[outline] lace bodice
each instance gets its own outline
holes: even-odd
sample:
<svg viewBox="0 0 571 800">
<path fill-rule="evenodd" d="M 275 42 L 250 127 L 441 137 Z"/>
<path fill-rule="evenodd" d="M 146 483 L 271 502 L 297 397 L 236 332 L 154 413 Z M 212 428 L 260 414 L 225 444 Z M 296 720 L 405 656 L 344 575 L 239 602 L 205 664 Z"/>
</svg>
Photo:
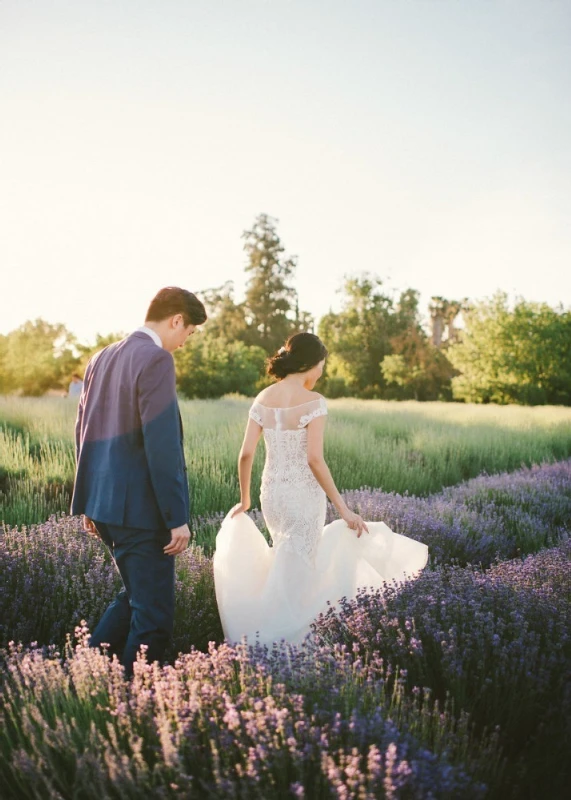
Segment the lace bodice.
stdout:
<svg viewBox="0 0 571 800">
<path fill-rule="evenodd" d="M 313 563 L 316 546 L 323 527 L 325 514 L 325 495 L 307 463 L 307 426 L 313 419 L 328 414 L 325 400 L 320 397 L 315 400 L 291 408 L 271 408 L 255 401 L 248 415 L 263 428 L 266 451 L 266 460 L 262 478 L 261 496 L 262 510 L 275 547 L 283 547 L 299 554 L 309 563 Z"/>
<path fill-rule="evenodd" d="M 295 406 L 287 408 L 276 408 L 265 406 L 255 400 L 249 412 L 249 417 L 259 424 L 264 430 L 293 431 L 299 431 L 306 427 L 312 419 L 327 414 L 327 406 L 324 397 L 319 397 L 314 400 Z"/>
</svg>

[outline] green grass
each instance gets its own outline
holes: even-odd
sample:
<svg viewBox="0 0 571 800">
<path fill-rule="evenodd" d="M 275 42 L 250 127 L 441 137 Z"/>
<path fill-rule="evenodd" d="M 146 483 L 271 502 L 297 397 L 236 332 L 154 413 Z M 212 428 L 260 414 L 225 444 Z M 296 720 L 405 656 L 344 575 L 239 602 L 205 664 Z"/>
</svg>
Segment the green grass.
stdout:
<svg viewBox="0 0 571 800">
<path fill-rule="evenodd" d="M 484 472 L 494 473 L 571 456 L 571 409 L 558 407 L 481 406 L 457 404 L 344 400 L 329 401 L 330 414 L 325 454 L 339 489 L 352 489 L 368 486 L 423 496 Z M 74 470 L 73 437 L 76 402 L 61 398 L 0 398 L 0 520 L 12 525 L 31 524 L 68 509 Z M 250 401 L 239 397 L 208 401 L 181 401 L 181 409 L 185 431 L 185 446 L 194 517 L 204 517 L 230 508 L 239 499 L 236 464 Z M 253 477 L 252 505 L 259 507 L 259 486 L 264 456 L 262 444 L 257 455 Z"/>
</svg>

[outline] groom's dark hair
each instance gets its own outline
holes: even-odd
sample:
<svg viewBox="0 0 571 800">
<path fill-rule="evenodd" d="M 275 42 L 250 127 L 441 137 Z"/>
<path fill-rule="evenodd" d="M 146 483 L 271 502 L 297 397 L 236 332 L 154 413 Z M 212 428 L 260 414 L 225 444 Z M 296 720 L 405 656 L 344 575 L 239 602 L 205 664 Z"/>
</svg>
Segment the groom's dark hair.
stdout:
<svg viewBox="0 0 571 800">
<path fill-rule="evenodd" d="M 199 325 L 205 322 L 207 318 L 206 310 L 202 302 L 191 292 L 178 287 L 165 287 L 158 292 L 149 305 L 145 321 L 159 322 L 178 314 L 182 314 L 185 326 Z"/>
</svg>

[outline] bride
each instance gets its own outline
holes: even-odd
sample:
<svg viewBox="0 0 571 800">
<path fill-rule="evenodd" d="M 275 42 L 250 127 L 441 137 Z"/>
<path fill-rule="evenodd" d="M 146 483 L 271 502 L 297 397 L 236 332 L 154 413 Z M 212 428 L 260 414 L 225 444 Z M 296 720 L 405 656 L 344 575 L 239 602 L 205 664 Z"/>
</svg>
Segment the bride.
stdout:
<svg viewBox="0 0 571 800">
<path fill-rule="evenodd" d="M 401 581 L 414 576 L 426 565 L 428 554 L 426 545 L 393 532 L 382 522 L 365 522 L 360 515 L 350 510 L 336 487 L 323 455 L 323 446 L 327 409 L 326 400 L 313 389 L 323 370 L 327 351 L 320 339 L 312 333 L 299 333 L 290 337 L 286 343 L 268 362 L 268 373 L 278 380 L 259 394 L 251 408 L 239 459 L 240 502 L 227 515 L 217 536 L 214 563 L 216 595 L 225 637 L 231 641 L 240 641 L 244 635 L 265 645 L 281 639 L 297 644 L 304 639 L 317 616 L 343 597 L 353 598 L 360 588 L 378 588 L 388 581 Z M 261 507 L 272 541 L 271 547 L 249 516 L 251 471 L 256 448 L 263 432 L 266 456 L 261 489 Z M 324 527 L 327 496 L 342 518 Z"/>
</svg>

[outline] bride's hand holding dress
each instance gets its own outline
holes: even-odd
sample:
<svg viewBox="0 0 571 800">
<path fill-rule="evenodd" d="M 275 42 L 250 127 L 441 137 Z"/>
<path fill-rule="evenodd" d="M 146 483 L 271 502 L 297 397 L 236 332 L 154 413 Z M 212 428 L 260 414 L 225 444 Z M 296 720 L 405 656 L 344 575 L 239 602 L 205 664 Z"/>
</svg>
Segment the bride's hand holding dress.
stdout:
<svg viewBox="0 0 571 800">
<path fill-rule="evenodd" d="M 355 531 L 358 539 L 364 533 L 362 532 L 370 533 L 366 523 L 361 516 L 349 510 L 340 516 L 346 524 L 348 528 Z"/>
</svg>

